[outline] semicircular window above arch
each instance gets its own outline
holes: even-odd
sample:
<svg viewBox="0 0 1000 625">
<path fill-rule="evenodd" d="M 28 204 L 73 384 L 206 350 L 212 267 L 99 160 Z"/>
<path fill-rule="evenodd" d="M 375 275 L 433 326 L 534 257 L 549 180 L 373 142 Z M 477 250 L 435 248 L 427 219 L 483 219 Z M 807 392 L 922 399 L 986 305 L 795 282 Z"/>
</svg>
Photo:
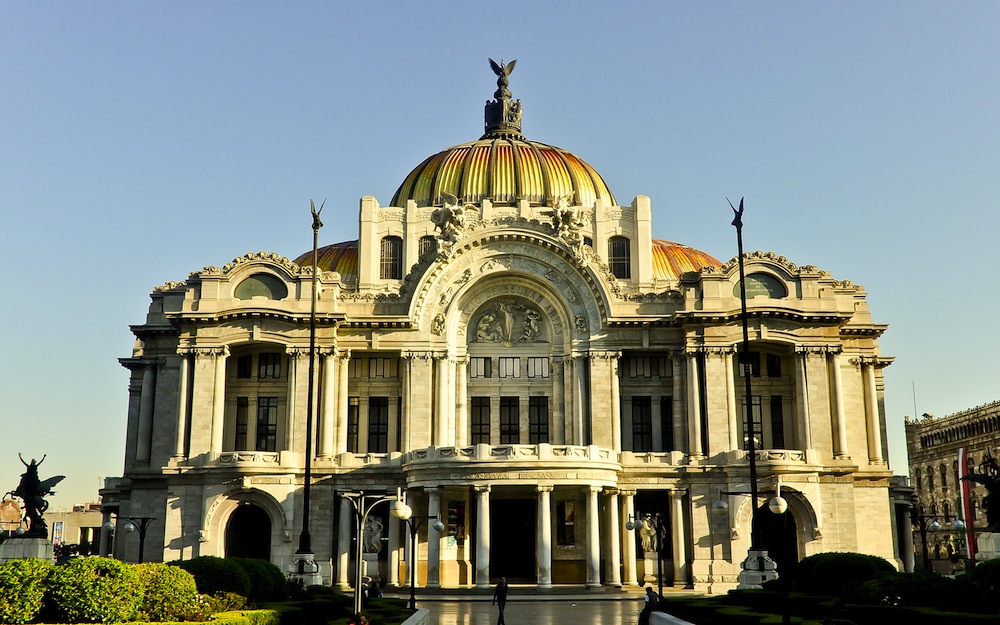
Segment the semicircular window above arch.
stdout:
<svg viewBox="0 0 1000 625">
<path fill-rule="evenodd" d="M 751 299 L 758 296 L 762 296 L 774 299 L 781 299 L 787 297 L 788 293 L 786 287 L 780 280 L 769 274 L 763 273 L 753 273 L 746 276 L 746 298 Z M 741 297 L 740 283 L 738 281 L 734 286 L 733 295 L 738 298 Z"/>
<path fill-rule="evenodd" d="M 234 294 L 237 299 L 244 300 L 249 300 L 255 297 L 263 297 L 273 300 L 280 300 L 285 299 L 288 295 L 288 291 L 287 287 L 283 281 L 274 275 L 266 273 L 258 273 L 250 276 L 238 284 L 235 290 Z"/>
</svg>

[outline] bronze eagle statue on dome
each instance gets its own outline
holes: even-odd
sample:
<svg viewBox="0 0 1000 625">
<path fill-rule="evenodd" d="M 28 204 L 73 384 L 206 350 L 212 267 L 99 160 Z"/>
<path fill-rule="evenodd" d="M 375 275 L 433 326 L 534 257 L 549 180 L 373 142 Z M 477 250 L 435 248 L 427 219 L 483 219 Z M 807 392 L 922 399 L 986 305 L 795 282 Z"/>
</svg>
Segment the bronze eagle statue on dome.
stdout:
<svg viewBox="0 0 1000 625">
<path fill-rule="evenodd" d="M 516 59 L 505 65 L 503 63 L 502 59 L 499 64 L 491 58 L 489 60 L 493 72 L 499 77 L 506 77 L 511 74 L 516 64 Z"/>
</svg>

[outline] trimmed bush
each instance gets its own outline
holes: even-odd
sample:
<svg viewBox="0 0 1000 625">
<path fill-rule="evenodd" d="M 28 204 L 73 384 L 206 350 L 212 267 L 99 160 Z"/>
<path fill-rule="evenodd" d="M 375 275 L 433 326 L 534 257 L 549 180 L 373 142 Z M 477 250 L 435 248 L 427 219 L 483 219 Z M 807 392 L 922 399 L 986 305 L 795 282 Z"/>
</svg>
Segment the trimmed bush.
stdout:
<svg viewBox="0 0 1000 625">
<path fill-rule="evenodd" d="M 285 578 L 280 568 L 266 560 L 250 558 L 227 558 L 227 560 L 236 564 L 242 568 L 250 580 L 250 593 L 247 598 L 251 603 L 257 605 L 269 601 L 277 601 L 285 599 L 288 595 Z"/>
<path fill-rule="evenodd" d="M 193 576 L 181 568 L 161 563 L 146 563 L 134 565 L 136 571 L 144 581 L 145 591 L 140 607 L 140 618 L 149 621 L 178 621 L 185 620 L 198 611 L 197 588 Z"/>
<path fill-rule="evenodd" d="M 74 558 L 65 564 L 53 568 L 48 580 L 48 586 L 51 599 L 64 622 L 115 623 L 126 622 L 135 619 L 143 595 L 142 578 L 131 566 L 114 559 L 98 557 Z"/>
<path fill-rule="evenodd" d="M 854 593 L 866 582 L 884 575 L 892 575 L 897 571 L 889 562 L 882 558 L 864 554 L 845 552 L 827 552 L 813 555 L 805 558 L 799 562 L 794 574 L 793 585 L 796 591 L 816 594 L 829 595 L 847 598 Z"/>
<path fill-rule="evenodd" d="M 186 561 L 175 561 L 170 564 L 181 568 L 193 574 L 199 593 L 214 595 L 228 592 L 238 594 L 245 598 L 251 595 L 251 585 L 250 580 L 243 568 L 234 562 L 214 556 L 200 556 Z"/>
<path fill-rule="evenodd" d="M 46 586 L 45 581 L 53 566 L 48 561 L 33 558 L 27 559 L 12 560 L 0 565 L 0 623 L 16 625 L 31 622 L 42 609 Z"/>
</svg>

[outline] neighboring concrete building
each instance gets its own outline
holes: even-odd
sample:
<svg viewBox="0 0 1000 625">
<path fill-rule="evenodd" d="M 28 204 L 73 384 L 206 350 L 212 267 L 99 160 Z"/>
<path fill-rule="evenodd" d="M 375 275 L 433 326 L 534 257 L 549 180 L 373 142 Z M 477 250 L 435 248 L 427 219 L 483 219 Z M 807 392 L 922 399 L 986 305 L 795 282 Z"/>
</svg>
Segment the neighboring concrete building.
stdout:
<svg viewBox="0 0 1000 625">
<path fill-rule="evenodd" d="M 919 419 L 906 418 L 905 426 L 910 478 L 915 491 L 916 514 L 913 520 L 918 532 L 914 535 L 917 568 L 927 568 L 924 557 L 925 551 L 930 568 L 940 573 L 950 573 L 969 555 L 963 531 L 954 529 L 954 520 L 959 519 L 974 531 L 986 527 L 985 513 L 981 509 L 981 501 L 988 494 L 982 485 L 971 482 L 971 520 L 963 511 L 960 499 L 960 478 L 959 450 L 965 448 L 968 472 L 980 472 L 983 461 L 989 456 L 997 459 L 1000 442 L 1000 400 L 941 418 L 926 414 Z M 940 527 L 930 527 L 936 521 Z"/>
<path fill-rule="evenodd" d="M 359 239 L 321 247 L 316 327 L 315 402 L 310 519 L 312 544 L 325 581 L 347 586 L 353 564 L 353 515 L 342 491 L 404 492 L 417 514 L 441 517 L 443 534 L 422 525 L 417 556 L 405 553 L 406 526 L 377 508 L 382 531 L 368 529 L 380 552 L 370 557 L 384 581 L 402 584 L 405 567 L 416 558 L 420 580 L 429 586 L 485 586 L 503 574 L 509 580 L 539 584 L 633 585 L 651 579 L 657 563 L 626 524 L 647 514 L 661 514 L 667 582 L 717 593 L 734 587 L 751 538 L 745 405 L 759 420 L 757 460 L 761 493 L 770 498 L 778 488 L 790 507 L 782 519 L 763 516 L 765 543 L 782 566 L 821 551 L 857 551 L 895 559 L 883 399 L 883 358 L 876 342 L 887 326 L 872 322 L 863 287 L 772 253 L 746 254 L 753 393 L 748 403 L 737 355 L 742 336 L 738 264 L 653 236 L 651 199 L 642 195 L 620 206 L 599 173 L 573 153 L 521 136 L 521 101 L 513 101 L 502 71 L 496 92 L 486 107 L 486 132 L 480 139 L 438 152 L 412 169 L 386 207 L 369 195 L 360 200 Z M 107 514 L 154 516 L 145 553 L 168 560 L 204 554 L 260 556 L 287 567 L 293 561 L 301 523 L 309 378 L 311 251 L 291 260 L 277 253 L 253 253 L 156 288 L 132 356 L 121 360 L 131 373 L 124 475 L 102 491 Z M 117 556 L 135 559 L 136 545 L 119 541 Z M 323 219 L 344 218 L 328 206 Z"/>
</svg>

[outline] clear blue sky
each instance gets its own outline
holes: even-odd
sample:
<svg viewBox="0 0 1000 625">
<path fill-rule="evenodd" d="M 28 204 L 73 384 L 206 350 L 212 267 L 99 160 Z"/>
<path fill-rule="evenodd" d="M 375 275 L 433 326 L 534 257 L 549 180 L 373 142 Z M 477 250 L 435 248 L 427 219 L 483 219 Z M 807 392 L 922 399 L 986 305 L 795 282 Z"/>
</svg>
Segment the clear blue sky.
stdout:
<svg viewBox="0 0 1000 625">
<path fill-rule="evenodd" d="M 308 200 L 328 198 L 321 244 L 356 238 L 358 198 L 373 194 L 385 205 L 408 171 L 431 153 L 480 136 L 483 104 L 496 87 L 486 58 L 519 60 L 510 88 L 523 103 L 525 136 L 575 152 L 600 171 L 622 204 L 643 193 L 653 201 L 655 236 L 696 246 L 725 261 L 736 254 L 727 198 L 746 196 L 745 247 L 778 252 L 797 264 L 811 264 L 866 287 L 875 321 L 891 326 L 881 342 L 883 354 L 898 359 L 886 370 L 891 466 L 904 474 L 903 415 L 928 412 L 941 416 L 1000 398 L 997 386 L 1000 300 L 993 253 L 997 247 L 1000 156 L 1000 3 L 992 2 L 308 2 L 1 2 L 0 6 L 0 258 L 5 346 L 0 365 L 0 490 L 13 489 L 23 468 L 16 455 L 48 456 L 42 474 L 67 474 L 53 506 L 95 499 L 100 478 L 122 471 L 128 374 L 116 361 L 132 352 L 131 324 L 142 324 L 152 287 L 252 251 L 267 250 L 294 257 L 312 246 Z"/>
</svg>

